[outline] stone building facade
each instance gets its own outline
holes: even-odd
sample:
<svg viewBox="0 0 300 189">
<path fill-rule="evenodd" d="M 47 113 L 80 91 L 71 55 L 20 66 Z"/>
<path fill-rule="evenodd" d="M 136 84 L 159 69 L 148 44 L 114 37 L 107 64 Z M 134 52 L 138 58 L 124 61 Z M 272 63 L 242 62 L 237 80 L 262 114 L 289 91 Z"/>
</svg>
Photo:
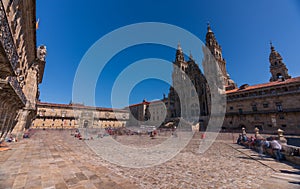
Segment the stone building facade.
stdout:
<svg viewBox="0 0 300 189">
<path fill-rule="evenodd" d="M 47 103 L 39 102 L 37 105 L 37 114 L 36 118 L 32 123 L 31 128 L 35 128 L 60 129 L 85 128 L 85 127 L 92 128 L 114 128 L 125 127 L 126 122 L 129 118 L 128 111 L 119 109 L 115 109 L 105 108 L 86 106 L 82 104 L 61 104 Z"/>
<path fill-rule="evenodd" d="M 160 125 L 164 123 L 168 115 L 167 106 L 168 108 L 168 98 L 165 97 L 165 94 L 162 100 L 157 100 L 149 102 L 145 100 L 143 100 L 143 102 L 136 104 L 130 105 L 130 106 L 126 108 L 131 114 L 129 115 L 129 119 L 127 123 L 127 126 L 136 126 L 140 127 L 142 125 L 159 127 Z"/>
<path fill-rule="evenodd" d="M 39 94 L 38 85 L 42 82 L 45 63 L 46 50 L 45 46 L 36 47 L 36 4 L 35 0 L 25 0 L 21 1 L 13 0 L 1 0 L 0 5 L 0 20 L 1 24 L 0 35 L 0 137 L 2 141 L 6 136 L 7 134 L 11 132 L 16 135 L 20 134 L 21 135 L 25 128 L 28 128 L 36 114 L 36 104 Z"/>
<path fill-rule="evenodd" d="M 224 129 L 240 129 L 244 127 L 252 132 L 256 126 L 258 128 L 265 133 L 274 133 L 277 129 L 281 129 L 290 134 L 300 134 L 300 77 L 291 78 L 285 64 L 283 63 L 281 55 L 276 50 L 271 43 L 271 50 L 269 58 L 271 78 L 269 83 L 260 84 L 251 86 L 244 84 L 240 88 L 226 91 L 227 97 L 227 109 L 226 118 L 223 125 Z"/>
<path fill-rule="evenodd" d="M 149 106 L 150 103 L 148 102 L 144 99 L 141 103 L 139 103 L 131 105 L 130 106 L 125 108 L 128 111 L 130 111 L 129 118 L 129 119 L 126 125 L 129 126 L 141 126 L 145 121 L 149 120 L 150 117 Z"/>
</svg>

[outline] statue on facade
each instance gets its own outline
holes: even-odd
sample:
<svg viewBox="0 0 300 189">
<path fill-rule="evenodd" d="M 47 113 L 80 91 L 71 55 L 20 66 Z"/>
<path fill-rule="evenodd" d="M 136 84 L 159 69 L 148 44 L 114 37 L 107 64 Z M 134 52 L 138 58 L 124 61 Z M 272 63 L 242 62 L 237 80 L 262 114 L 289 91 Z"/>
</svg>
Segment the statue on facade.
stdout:
<svg viewBox="0 0 300 189">
<path fill-rule="evenodd" d="M 45 63 L 45 59 L 47 52 L 46 46 L 42 45 L 38 47 L 37 52 L 37 57 L 40 61 L 44 61 Z"/>
</svg>

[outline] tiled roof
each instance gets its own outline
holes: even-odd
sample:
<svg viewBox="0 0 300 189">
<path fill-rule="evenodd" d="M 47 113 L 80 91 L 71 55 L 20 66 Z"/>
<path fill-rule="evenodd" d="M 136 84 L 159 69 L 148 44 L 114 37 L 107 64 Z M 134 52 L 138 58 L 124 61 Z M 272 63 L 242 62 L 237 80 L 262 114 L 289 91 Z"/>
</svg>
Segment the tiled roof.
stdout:
<svg viewBox="0 0 300 189">
<path fill-rule="evenodd" d="M 249 86 L 243 89 L 235 89 L 227 91 L 226 90 L 226 94 L 229 94 L 237 92 L 242 92 L 252 90 L 263 88 L 266 88 L 276 86 L 289 84 L 294 83 L 300 82 L 300 77 L 296 77 L 294 78 L 289 79 L 282 81 L 277 81 L 271 82 L 260 84 Z"/>
<path fill-rule="evenodd" d="M 131 105 L 128 107 L 132 107 L 141 105 L 145 105 L 146 103 L 146 105 L 150 104 L 150 103 L 146 101 L 144 102 L 143 102 Z"/>
<path fill-rule="evenodd" d="M 142 105 L 148 105 L 154 103 L 152 104 L 163 102 L 167 99 L 163 99 L 161 100 L 155 100 L 148 102 L 150 101 L 147 101 L 135 104 L 128 106 L 131 107 Z"/>
<path fill-rule="evenodd" d="M 87 106 L 80 104 L 62 104 L 52 103 L 42 102 L 38 102 L 37 105 L 40 106 L 56 107 L 59 108 L 71 108 L 86 109 L 102 111 L 112 111 L 127 112 L 126 110 L 118 109 L 109 108 L 99 107 Z"/>
</svg>

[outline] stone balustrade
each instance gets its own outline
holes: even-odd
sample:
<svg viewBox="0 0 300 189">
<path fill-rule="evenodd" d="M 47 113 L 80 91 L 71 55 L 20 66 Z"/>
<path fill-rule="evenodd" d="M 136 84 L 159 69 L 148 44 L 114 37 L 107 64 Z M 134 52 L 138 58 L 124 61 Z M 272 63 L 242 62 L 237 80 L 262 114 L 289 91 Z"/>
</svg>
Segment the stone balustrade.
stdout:
<svg viewBox="0 0 300 189">
<path fill-rule="evenodd" d="M 283 154 L 284 159 L 294 164 L 300 165 L 300 147 L 289 145 L 288 146 L 287 141 L 283 134 L 285 132 L 281 129 L 278 129 L 277 131 L 278 135 L 276 138 L 280 143 L 282 147 L 281 153 Z M 241 144 L 242 144 L 257 151 L 259 151 L 259 149 L 260 147 L 255 145 L 255 143 L 251 144 L 248 142 L 241 142 Z M 273 155 L 273 150 L 270 148 L 264 148 L 264 153 L 273 157 L 275 157 L 274 153 Z M 254 130 L 255 134 L 255 136 L 260 136 L 258 127 L 257 129 L 256 127 Z M 246 135 L 246 131 L 245 128 L 242 128 L 242 135 Z"/>
</svg>

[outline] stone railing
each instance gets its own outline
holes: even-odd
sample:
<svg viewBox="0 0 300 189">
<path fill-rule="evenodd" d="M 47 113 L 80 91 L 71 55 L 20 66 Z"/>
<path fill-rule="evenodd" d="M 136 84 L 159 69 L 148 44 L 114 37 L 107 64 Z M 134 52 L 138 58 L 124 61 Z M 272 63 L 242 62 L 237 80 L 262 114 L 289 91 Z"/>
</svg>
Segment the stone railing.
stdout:
<svg viewBox="0 0 300 189">
<path fill-rule="evenodd" d="M 290 162 L 295 164 L 300 165 L 300 147 L 289 145 L 288 146 L 287 141 L 283 135 L 284 131 L 280 129 L 278 129 L 277 132 L 278 132 L 278 136 L 277 137 L 273 137 L 280 143 L 282 147 L 281 153 L 283 154 L 284 159 L 285 159 Z M 255 150 L 259 152 L 261 147 L 256 145 L 256 143 L 255 142 L 247 141 L 242 141 L 239 143 Z M 265 147 L 263 148 L 264 153 L 273 157 L 275 157 L 275 155 L 271 147 L 267 148 Z M 255 128 L 255 136 L 258 138 L 262 137 L 261 136 L 259 133 L 259 129 L 257 128 Z M 242 132 L 241 137 L 246 136 L 247 132 L 246 134 L 245 128 L 242 128 Z"/>
<path fill-rule="evenodd" d="M 4 49 L 7 56 L 14 71 L 16 71 L 16 70 L 18 63 L 18 59 L 19 59 L 16 47 L 14 43 L 13 37 L 11 33 L 8 20 L 6 16 L 5 10 L 3 4 L 2 0 L 0 3 L 0 41 Z"/>
<path fill-rule="evenodd" d="M 286 160 L 295 164 L 300 165 L 300 147 L 294 146 L 283 144 L 282 147 L 283 153 L 285 157 Z"/>
<path fill-rule="evenodd" d="M 10 77 L 12 76 L 8 77 L 7 76 L 7 80 L 16 93 L 17 94 L 24 105 L 25 107 L 27 100 L 20 86 L 18 81 L 17 81 L 16 77 Z"/>
</svg>

